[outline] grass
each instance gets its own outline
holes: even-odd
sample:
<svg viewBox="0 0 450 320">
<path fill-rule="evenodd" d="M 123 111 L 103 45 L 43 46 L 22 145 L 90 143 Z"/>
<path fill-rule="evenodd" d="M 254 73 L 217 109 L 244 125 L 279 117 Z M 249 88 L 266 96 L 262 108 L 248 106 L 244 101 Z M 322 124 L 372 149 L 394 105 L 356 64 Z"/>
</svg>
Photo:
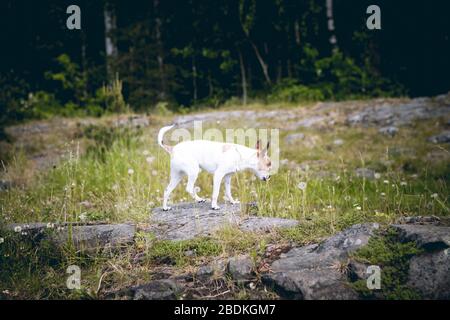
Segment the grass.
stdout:
<svg viewBox="0 0 450 320">
<path fill-rule="evenodd" d="M 377 222 L 385 225 L 402 216 L 419 215 L 449 216 L 449 184 L 450 170 L 448 145 L 437 146 L 427 142 L 426 138 L 441 129 L 434 123 L 424 121 L 402 129 L 393 139 L 381 136 L 375 128 L 353 128 L 338 124 L 324 130 L 313 128 L 301 130 L 308 137 L 293 144 L 285 144 L 284 137 L 297 131 L 281 131 L 280 142 L 281 149 L 280 158 L 300 165 L 295 168 L 282 167 L 267 184 L 257 180 L 248 172 L 237 174 L 233 179 L 233 195 L 244 203 L 257 201 L 257 208 L 241 213 L 295 219 L 300 221 L 300 226 L 266 235 L 245 233 L 226 226 L 211 238 L 178 243 L 158 242 L 149 235 L 139 234 L 133 248 L 108 256 L 82 257 L 64 251 L 55 264 L 37 260 L 32 265 L 21 259 L 21 251 L 14 252 L 8 244 L 12 241 L 8 235 L 2 235 L 4 242 L 0 244 L 0 255 L 14 255 L 19 269 L 2 272 L 1 291 L 8 290 L 8 297 L 30 298 L 34 297 L 55 298 L 91 298 L 125 286 L 143 282 L 151 277 L 151 272 L 161 264 L 167 264 L 181 273 L 217 256 L 231 255 L 242 252 L 250 253 L 256 259 L 270 242 L 289 241 L 304 244 L 315 242 L 356 223 Z M 13 181 L 16 187 L 0 192 L 0 225 L 15 222 L 84 222 L 93 221 L 147 223 L 152 209 L 161 205 L 163 191 L 168 182 L 169 157 L 156 143 L 155 139 L 158 128 L 172 120 L 155 117 L 150 127 L 139 129 L 115 129 L 108 125 L 109 119 L 100 119 L 97 124 L 75 128 L 76 132 L 62 134 L 63 139 L 73 138 L 69 141 L 54 141 L 54 135 L 46 134 L 58 145 L 67 144 L 63 161 L 54 168 L 44 171 L 33 170 L 26 147 L 16 147 L 10 162 L 2 174 L 2 178 Z M 74 261 L 84 263 L 83 292 L 66 291 L 65 284 L 67 264 Z M 207 197 L 211 194 L 212 178 L 209 174 L 201 173 L 197 182 L 201 196 Z M 356 177 L 355 168 L 369 168 L 376 172 L 376 179 L 370 180 Z M 172 195 L 172 202 L 191 201 L 181 184 Z M 260 119 L 259 127 L 284 128 L 284 121 L 273 119 Z M 220 127 L 233 128 L 244 127 L 245 119 L 221 121 Z M 344 141 L 343 146 L 335 146 L 333 141 L 338 138 Z M 34 260 L 46 252 L 29 253 Z M 144 257 L 139 263 L 132 262 L 140 255 Z M 38 144 L 49 146 L 43 137 Z M 21 246 L 14 241 L 16 250 Z"/>
<path fill-rule="evenodd" d="M 355 281 L 352 285 L 361 296 L 371 300 L 376 297 L 391 300 L 420 299 L 420 294 L 407 286 L 409 262 L 412 256 L 419 254 L 423 251 L 418 248 L 414 242 L 401 243 L 396 239 L 397 235 L 394 229 L 387 229 L 387 230 L 370 239 L 368 245 L 359 249 L 353 254 L 353 258 L 360 262 L 370 265 L 377 265 L 383 270 L 381 280 L 381 288 L 376 292 L 367 288 L 366 280 L 361 280 Z"/>
</svg>

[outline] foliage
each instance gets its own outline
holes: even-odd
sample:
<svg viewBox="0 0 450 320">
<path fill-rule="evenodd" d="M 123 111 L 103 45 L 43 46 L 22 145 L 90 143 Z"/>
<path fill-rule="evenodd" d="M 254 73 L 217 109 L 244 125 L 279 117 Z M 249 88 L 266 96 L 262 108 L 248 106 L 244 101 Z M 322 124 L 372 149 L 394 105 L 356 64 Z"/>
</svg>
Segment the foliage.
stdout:
<svg viewBox="0 0 450 320">
<path fill-rule="evenodd" d="M 183 266 L 187 264 L 197 257 L 218 256 L 221 252 L 221 248 L 218 243 L 208 238 L 196 238 L 196 239 L 173 242 L 174 241 L 155 241 L 151 243 L 147 255 L 147 259 L 154 263 L 163 263 L 171 265 Z M 147 246 L 149 239 L 144 235 L 139 235 L 137 242 L 137 246 L 140 246 L 140 242 L 143 241 Z"/>
<path fill-rule="evenodd" d="M 52 71 L 45 72 L 46 78 L 56 81 L 60 84 L 63 89 L 70 92 L 71 96 L 78 105 L 85 103 L 87 99 L 87 82 L 86 73 L 83 72 L 77 63 L 73 62 L 68 54 L 60 54 L 56 59 L 58 66 L 60 70 L 56 72 Z"/>
<path fill-rule="evenodd" d="M 365 280 L 360 280 L 352 284 L 359 293 L 366 298 L 374 298 L 375 294 L 379 294 L 385 299 L 420 299 L 420 295 L 406 285 L 408 278 L 409 261 L 413 255 L 421 254 L 422 250 L 418 248 L 414 242 L 409 242 L 403 243 L 398 240 L 398 235 L 394 229 L 389 228 L 385 233 L 372 237 L 367 245 L 359 249 L 353 256 L 356 260 L 361 262 L 379 266 L 382 270 L 381 285 L 380 292 L 376 293 L 372 290 L 368 290 L 366 285 Z"/>
<path fill-rule="evenodd" d="M 317 88 L 308 87 L 303 85 L 298 84 L 298 81 L 294 79 L 285 79 L 273 87 L 272 92 L 268 96 L 268 101 L 273 102 L 280 102 L 295 103 L 313 101 L 323 101 L 327 97 L 321 89 Z"/>
</svg>

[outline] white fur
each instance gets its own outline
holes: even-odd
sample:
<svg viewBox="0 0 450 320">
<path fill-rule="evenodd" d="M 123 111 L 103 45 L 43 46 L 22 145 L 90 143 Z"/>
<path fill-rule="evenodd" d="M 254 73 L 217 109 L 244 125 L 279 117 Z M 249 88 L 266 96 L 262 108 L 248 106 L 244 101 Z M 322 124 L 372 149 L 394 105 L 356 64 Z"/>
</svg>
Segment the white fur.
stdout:
<svg viewBox="0 0 450 320">
<path fill-rule="evenodd" d="M 213 174 L 213 190 L 211 202 L 211 207 L 216 210 L 220 208 L 217 203 L 221 182 L 224 178 L 225 186 L 225 199 L 235 204 L 240 202 L 232 198 L 231 191 L 231 175 L 236 172 L 249 169 L 253 171 L 261 180 L 268 180 L 270 168 L 262 169 L 258 168 L 258 150 L 235 144 L 217 142 L 205 140 L 184 141 L 172 147 L 168 146 L 163 143 L 163 138 L 164 134 L 174 126 L 163 127 L 159 132 L 158 137 L 158 144 L 171 155 L 170 181 L 164 193 L 163 210 L 170 210 L 167 204 L 171 193 L 185 174 L 188 178 L 186 190 L 193 198 L 196 202 L 204 202 L 205 200 L 197 195 L 195 188 L 195 183 L 199 173 L 202 169 Z M 267 149 L 259 153 L 267 157 Z"/>
</svg>

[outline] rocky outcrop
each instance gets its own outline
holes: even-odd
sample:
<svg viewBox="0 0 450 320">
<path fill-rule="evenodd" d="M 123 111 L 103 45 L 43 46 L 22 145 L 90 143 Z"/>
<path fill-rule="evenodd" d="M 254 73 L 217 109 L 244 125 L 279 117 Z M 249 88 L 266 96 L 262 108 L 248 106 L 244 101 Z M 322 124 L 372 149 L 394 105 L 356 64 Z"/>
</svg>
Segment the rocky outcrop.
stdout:
<svg viewBox="0 0 450 320">
<path fill-rule="evenodd" d="M 73 245 L 76 250 L 81 250 L 89 252 L 100 250 L 106 248 L 117 248 L 123 245 L 129 244 L 133 242 L 136 229 L 134 225 L 128 224 L 102 224 L 88 225 L 66 224 L 40 223 L 32 223 L 28 224 L 12 224 L 7 226 L 7 230 L 16 232 L 22 236 L 39 240 L 46 239 L 58 246 L 63 246 L 69 244 Z"/>
<path fill-rule="evenodd" d="M 273 262 L 270 267 L 271 272 L 263 275 L 262 279 L 265 284 L 275 289 L 283 298 L 306 299 L 357 299 L 358 295 L 348 284 L 345 272 L 346 263 L 349 253 L 365 245 L 375 230 L 379 228 L 378 224 L 363 224 L 354 226 L 329 238 L 321 243 L 292 249 L 286 253 L 281 255 L 279 259 Z"/>
<path fill-rule="evenodd" d="M 151 216 L 151 226 L 145 230 L 155 234 L 158 239 L 165 240 L 186 240 L 203 236 L 208 236 L 227 225 L 236 226 L 242 230 L 258 232 L 265 231 L 269 231 L 275 228 L 284 228 L 297 226 L 298 220 L 275 218 L 248 216 L 242 216 L 241 211 L 241 205 L 223 204 L 220 210 L 212 210 L 209 203 L 182 203 L 173 206 L 170 211 L 164 211 L 160 208 L 155 209 Z"/>
<path fill-rule="evenodd" d="M 375 103 L 351 114 L 347 118 L 347 123 L 351 125 L 372 125 L 397 126 L 409 124 L 415 120 L 422 120 L 436 118 L 449 115 L 450 109 L 450 105 L 441 101 L 435 101 L 431 98 L 416 98 L 404 103 Z"/>
<path fill-rule="evenodd" d="M 381 134 L 392 137 L 396 135 L 398 131 L 398 128 L 394 126 L 386 126 L 388 127 L 383 127 L 378 130 Z"/>
<path fill-rule="evenodd" d="M 423 225 L 408 224 L 404 225 L 392 225 L 397 230 L 400 240 L 405 242 L 412 241 L 416 243 L 418 247 L 422 248 L 424 252 L 413 257 L 410 261 L 408 275 L 408 285 L 420 293 L 423 298 L 428 299 L 450 299 L 450 227 L 433 225 L 431 224 Z"/>
<path fill-rule="evenodd" d="M 450 130 L 446 130 L 448 131 L 441 132 L 440 134 L 433 136 L 429 138 L 429 141 L 436 144 L 441 143 L 450 143 Z"/>
<path fill-rule="evenodd" d="M 428 252 L 414 257 L 410 260 L 408 279 L 408 286 L 420 292 L 421 296 L 426 299 L 450 299 L 450 255 L 449 248 L 445 250 L 443 250 L 432 252 Z"/>
<path fill-rule="evenodd" d="M 357 168 L 355 171 L 356 176 L 361 178 L 365 178 L 366 179 L 371 180 L 375 179 L 375 171 L 371 169 L 365 168 Z"/>
<path fill-rule="evenodd" d="M 406 242 L 415 242 L 419 247 L 424 249 L 428 251 L 432 251 L 444 249 L 450 247 L 450 227 L 441 226 L 419 225 L 410 224 L 406 225 L 392 225 L 393 228 L 397 230 L 401 241 Z"/>
</svg>

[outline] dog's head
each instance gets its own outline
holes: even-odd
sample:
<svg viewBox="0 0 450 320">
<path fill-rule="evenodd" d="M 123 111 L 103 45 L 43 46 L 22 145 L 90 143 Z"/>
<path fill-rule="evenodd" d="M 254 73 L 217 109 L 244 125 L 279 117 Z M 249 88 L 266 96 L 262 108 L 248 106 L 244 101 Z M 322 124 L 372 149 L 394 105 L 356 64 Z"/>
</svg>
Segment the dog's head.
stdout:
<svg viewBox="0 0 450 320">
<path fill-rule="evenodd" d="M 261 142 L 262 141 L 258 140 L 256 146 L 257 154 L 256 152 L 257 161 L 255 162 L 255 166 L 254 171 L 258 178 L 264 181 L 268 181 L 270 178 L 270 172 L 272 167 L 271 160 L 268 155 L 268 151 L 270 146 L 270 142 L 267 142 L 267 144 L 265 148 L 261 148 Z"/>
</svg>

